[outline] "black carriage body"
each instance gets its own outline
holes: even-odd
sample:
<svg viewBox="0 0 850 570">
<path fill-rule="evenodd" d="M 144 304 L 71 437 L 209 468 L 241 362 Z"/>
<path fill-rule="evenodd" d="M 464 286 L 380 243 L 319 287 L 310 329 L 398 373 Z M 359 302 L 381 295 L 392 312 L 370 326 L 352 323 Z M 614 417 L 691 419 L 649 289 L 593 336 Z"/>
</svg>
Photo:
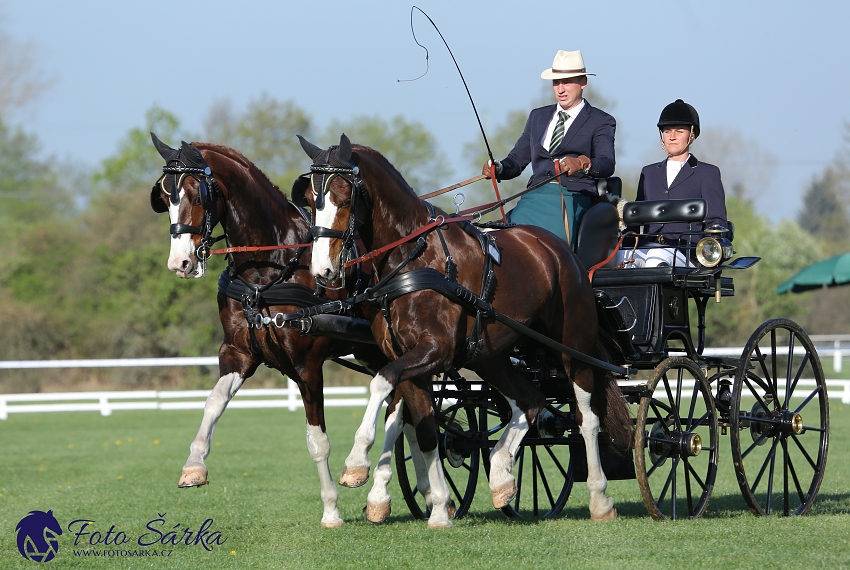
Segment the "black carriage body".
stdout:
<svg viewBox="0 0 850 570">
<path fill-rule="evenodd" d="M 709 300 L 714 299 L 716 282 L 719 281 L 720 292 L 723 297 L 735 295 L 733 279 L 701 269 L 682 267 L 659 267 L 630 269 L 598 269 L 593 282 L 600 324 L 604 333 L 616 340 L 614 359 L 638 369 L 652 369 L 672 352 L 683 353 L 693 359 L 700 359 L 705 343 L 705 311 Z M 696 341 L 692 335 L 689 306 L 692 300 L 698 324 Z"/>
</svg>

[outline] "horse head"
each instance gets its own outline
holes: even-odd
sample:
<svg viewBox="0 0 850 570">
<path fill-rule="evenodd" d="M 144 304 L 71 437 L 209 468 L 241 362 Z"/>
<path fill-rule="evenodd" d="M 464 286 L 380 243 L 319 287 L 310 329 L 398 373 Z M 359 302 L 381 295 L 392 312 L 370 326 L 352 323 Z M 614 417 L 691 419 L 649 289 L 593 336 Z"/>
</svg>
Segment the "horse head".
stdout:
<svg viewBox="0 0 850 570">
<path fill-rule="evenodd" d="M 219 214 L 223 209 L 223 197 L 219 187 L 200 151 L 189 143 L 182 142 L 180 149 L 171 148 L 151 133 L 153 144 L 166 162 L 162 175 L 153 186 L 150 198 L 152 209 L 158 213 L 168 212 L 171 223 L 170 230 L 172 239 L 168 264 L 168 268 L 181 278 L 200 278 L 206 274 L 206 263 L 213 240 L 211 235 L 213 228 L 219 221 Z"/>
<path fill-rule="evenodd" d="M 313 210 L 313 222 L 312 235 L 314 242 L 311 270 L 316 279 L 323 283 L 330 283 L 341 277 L 344 263 L 351 249 L 356 229 L 370 217 L 371 200 L 359 175 L 359 155 L 353 151 L 350 140 L 342 133 L 339 144 L 323 150 L 298 135 L 301 146 L 313 161 L 308 185 L 302 185 L 302 191 Z"/>
</svg>

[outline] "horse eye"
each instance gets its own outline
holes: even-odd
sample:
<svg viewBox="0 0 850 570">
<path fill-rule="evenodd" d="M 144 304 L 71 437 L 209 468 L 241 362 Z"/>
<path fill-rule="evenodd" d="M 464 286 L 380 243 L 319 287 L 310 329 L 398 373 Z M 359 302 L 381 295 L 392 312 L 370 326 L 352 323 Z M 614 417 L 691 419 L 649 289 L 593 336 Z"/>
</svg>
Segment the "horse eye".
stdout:
<svg viewBox="0 0 850 570">
<path fill-rule="evenodd" d="M 201 205 L 201 200 L 199 196 L 197 196 L 193 198 L 192 203 L 194 206 L 198 206 Z"/>
</svg>

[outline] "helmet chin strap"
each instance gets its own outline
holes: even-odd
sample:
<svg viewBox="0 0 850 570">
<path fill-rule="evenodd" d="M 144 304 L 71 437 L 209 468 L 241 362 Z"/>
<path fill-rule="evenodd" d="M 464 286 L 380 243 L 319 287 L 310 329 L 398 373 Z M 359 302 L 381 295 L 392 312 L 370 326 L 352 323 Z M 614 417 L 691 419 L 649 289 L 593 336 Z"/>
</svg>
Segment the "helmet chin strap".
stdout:
<svg viewBox="0 0 850 570">
<path fill-rule="evenodd" d="M 669 158 L 671 158 L 685 154 L 689 153 L 689 149 L 695 139 L 694 132 L 694 126 L 691 124 L 690 129 L 689 140 L 687 145 L 681 152 L 676 154 L 672 154 L 668 151 L 664 142 L 663 131 L 659 128 L 659 136 L 662 148 Z"/>
</svg>

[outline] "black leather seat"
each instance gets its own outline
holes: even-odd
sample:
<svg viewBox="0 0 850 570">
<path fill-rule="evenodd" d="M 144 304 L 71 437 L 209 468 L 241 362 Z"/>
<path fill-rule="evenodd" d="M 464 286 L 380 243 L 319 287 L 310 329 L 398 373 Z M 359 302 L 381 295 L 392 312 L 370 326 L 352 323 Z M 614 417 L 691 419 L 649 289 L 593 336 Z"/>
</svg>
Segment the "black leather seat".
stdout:
<svg viewBox="0 0 850 570">
<path fill-rule="evenodd" d="M 617 244 L 619 234 L 618 225 L 619 219 L 617 208 L 609 202 L 602 202 L 591 207 L 582 217 L 577 234 L 575 250 L 580 261 L 587 270 L 606 259 L 614 250 Z M 616 260 L 612 259 L 609 266 Z"/>
</svg>

